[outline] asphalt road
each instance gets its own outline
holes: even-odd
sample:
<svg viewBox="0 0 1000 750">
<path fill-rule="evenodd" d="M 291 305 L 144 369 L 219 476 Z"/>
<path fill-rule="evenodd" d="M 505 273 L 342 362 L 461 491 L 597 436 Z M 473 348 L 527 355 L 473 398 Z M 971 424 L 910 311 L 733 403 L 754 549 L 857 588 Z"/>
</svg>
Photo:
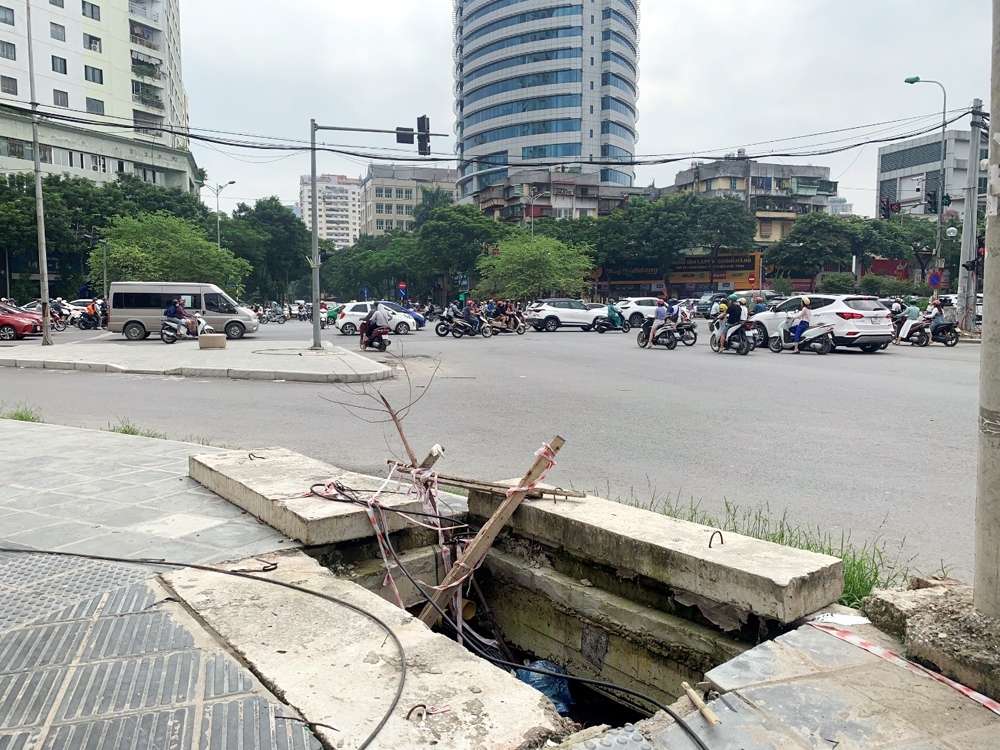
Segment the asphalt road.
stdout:
<svg viewBox="0 0 1000 750">
<path fill-rule="evenodd" d="M 710 352 L 701 323 L 702 340 L 692 349 L 640 351 L 633 335 L 563 332 L 469 340 L 440 339 L 429 330 L 393 339 L 412 376 L 414 397 L 426 393 L 404 423 L 415 452 L 422 455 L 436 442 L 448 450 L 440 469 L 448 473 L 495 479 L 521 476 L 543 441 L 558 433 L 568 440 L 550 482 L 645 504 L 668 498 L 718 512 L 727 501 L 745 508 L 768 504 L 774 517 L 787 511 L 790 521 L 837 534 L 845 530 L 858 542 L 884 537 L 921 571 L 934 572 L 944 562 L 955 576 L 970 579 L 973 559 L 979 346 L 960 344 L 956 349 L 896 347 L 874 355 L 837 351 L 828 356 L 779 354 L 760 349 L 746 357 Z M 100 429 L 121 418 L 176 439 L 198 439 L 242 449 L 281 445 L 351 470 L 383 475 L 387 457 L 403 454 L 393 430 L 363 421 L 331 401 L 353 399 L 335 386 L 0 369 L 0 403 L 26 403 L 41 408 L 45 421 Z M 255 339 L 302 341 L 311 336 L 307 323 L 264 326 Z M 391 402 L 400 407 L 410 399 L 405 377 L 380 386 Z M 71 330 L 58 336 L 59 345 L 85 346 L 96 336 Z M 330 329 L 323 337 L 346 346 L 355 343 Z M 156 340 L 134 344 L 104 334 L 124 346 L 165 346 Z M 435 381 L 425 389 L 436 359 L 441 360 Z M 229 346 L 254 346 L 250 338 Z"/>
</svg>

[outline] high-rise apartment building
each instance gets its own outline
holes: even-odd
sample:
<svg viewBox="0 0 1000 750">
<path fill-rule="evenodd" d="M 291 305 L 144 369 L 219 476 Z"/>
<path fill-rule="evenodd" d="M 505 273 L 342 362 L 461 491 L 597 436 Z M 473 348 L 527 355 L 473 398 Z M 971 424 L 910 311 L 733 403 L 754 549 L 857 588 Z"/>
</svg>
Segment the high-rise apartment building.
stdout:
<svg viewBox="0 0 1000 750">
<path fill-rule="evenodd" d="M 635 154 L 638 87 L 639 0 L 455 0 L 455 83 L 458 145 L 460 162 L 459 196 L 468 196 L 507 178 L 521 166 L 530 170 L 546 164 L 558 164 L 586 173 L 597 172 L 601 185 L 632 186 L 635 172 L 628 163 Z M 622 159 L 621 166 L 607 163 Z"/>
<path fill-rule="evenodd" d="M 321 175 L 317 177 L 318 215 L 319 238 L 333 241 L 339 248 L 352 246 L 360 235 L 361 180 L 340 175 Z M 299 206 L 301 210 L 301 218 L 308 227 L 312 228 L 312 203 L 311 176 L 301 176 Z"/>
<path fill-rule="evenodd" d="M 441 189 L 453 200 L 458 171 L 450 169 L 372 164 L 361 184 L 361 234 L 381 235 L 390 230 L 412 230 L 414 226 L 413 210 L 423 200 L 423 191 Z"/>
<path fill-rule="evenodd" d="M 34 56 L 37 96 L 42 112 L 71 115 L 88 122 L 67 123 L 44 119 L 41 134 L 43 168 L 48 172 L 68 172 L 100 181 L 113 180 L 118 172 L 132 173 L 147 181 L 194 191 L 197 168 L 188 150 L 188 103 L 182 80 L 179 0 L 33 0 L 31 8 L 31 40 Z M 0 102 L 29 107 L 28 32 L 25 0 L 0 0 Z M 30 130 L 25 117 L 12 113 L 0 115 L 0 167 L 7 169 L 31 169 L 25 162 L 31 159 Z"/>
</svg>

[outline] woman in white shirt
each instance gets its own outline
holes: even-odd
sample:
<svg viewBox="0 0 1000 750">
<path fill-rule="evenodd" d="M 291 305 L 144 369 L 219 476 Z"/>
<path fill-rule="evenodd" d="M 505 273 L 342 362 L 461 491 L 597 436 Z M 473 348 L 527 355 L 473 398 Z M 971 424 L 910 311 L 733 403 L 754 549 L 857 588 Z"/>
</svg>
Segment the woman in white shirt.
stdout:
<svg viewBox="0 0 1000 750">
<path fill-rule="evenodd" d="M 793 353 L 799 353 L 799 344 L 802 336 L 806 330 L 810 327 L 812 319 L 811 306 L 811 300 L 807 297 L 802 297 L 802 308 L 791 318 L 795 322 L 790 329 L 793 333 L 794 337 L 794 342 Z"/>
</svg>

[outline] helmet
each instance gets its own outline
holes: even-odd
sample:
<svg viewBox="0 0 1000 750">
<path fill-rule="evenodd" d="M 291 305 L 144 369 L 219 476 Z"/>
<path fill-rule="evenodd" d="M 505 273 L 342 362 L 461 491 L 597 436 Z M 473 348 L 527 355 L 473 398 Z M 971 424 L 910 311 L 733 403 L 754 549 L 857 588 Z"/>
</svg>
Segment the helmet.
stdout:
<svg viewBox="0 0 1000 750">
<path fill-rule="evenodd" d="M 763 302 L 763 298 L 759 296 L 758 295 L 755 299 L 755 302 L 759 302 L 757 303 Z"/>
<path fill-rule="evenodd" d="M 661 299 L 657 301 L 657 306 L 661 307 L 665 304 L 663 300 Z"/>
<path fill-rule="evenodd" d="M 739 299 L 738 295 L 734 294 L 730 294 L 732 295 L 729 295 L 728 299 L 732 301 L 736 301 Z"/>
<path fill-rule="evenodd" d="M 720 313 L 724 313 L 728 310 L 728 306 L 725 302 L 721 302 L 719 307 L 720 311 Z"/>
<path fill-rule="evenodd" d="M 740 298 L 738 301 L 740 305 L 746 306 L 747 302 L 746 298 Z"/>
<path fill-rule="evenodd" d="M 803 306 L 807 306 L 811 305 L 811 301 L 809 297 L 804 297 L 803 296 L 802 301 Z"/>
<path fill-rule="evenodd" d="M 939 299 L 934 299 L 932 303 L 934 305 L 932 306 L 937 306 L 939 307 L 943 305 L 942 301 Z"/>
<path fill-rule="evenodd" d="M 679 300 L 676 298 L 671 298 L 666 302 L 671 305 L 675 305 L 679 303 Z"/>
</svg>

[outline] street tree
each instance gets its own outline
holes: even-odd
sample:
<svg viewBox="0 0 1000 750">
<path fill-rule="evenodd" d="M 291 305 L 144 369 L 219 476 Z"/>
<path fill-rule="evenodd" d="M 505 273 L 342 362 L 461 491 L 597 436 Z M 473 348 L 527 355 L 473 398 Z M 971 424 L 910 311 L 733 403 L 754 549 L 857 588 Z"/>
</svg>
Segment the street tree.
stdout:
<svg viewBox="0 0 1000 750">
<path fill-rule="evenodd" d="M 535 298 L 551 293 L 575 297 L 579 295 L 588 283 L 586 278 L 593 265 L 592 257 L 580 247 L 570 246 L 551 237 L 537 236 L 533 238 L 526 234 L 520 233 L 500 241 L 497 252 L 480 257 L 478 268 L 481 276 L 477 291 L 480 296 L 498 296 L 519 300 Z"/>
<path fill-rule="evenodd" d="M 483 252 L 484 245 L 492 245 L 511 232 L 512 228 L 498 223 L 483 215 L 476 207 L 469 205 L 450 205 L 435 209 L 417 234 L 422 261 L 430 272 L 441 277 L 445 293 L 456 276 L 472 276 L 476 269 L 476 265 Z"/>
<path fill-rule="evenodd" d="M 453 195 L 442 188 L 433 188 L 429 189 L 421 189 L 421 202 L 414 206 L 413 213 L 414 229 L 417 231 L 427 222 L 436 210 L 453 204 Z"/>
<path fill-rule="evenodd" d="M 815 279 L 826 265 L 850 265 L 856 238 L 856 228 L 848 219 L 819 212 L 813 212 L 798 219 L 789 234 L 769 249 L 766 254 L 766 262 L 775 266 L 779 271 L 812 279 L 811 289 L 815 287 Z"/>
</svg>

